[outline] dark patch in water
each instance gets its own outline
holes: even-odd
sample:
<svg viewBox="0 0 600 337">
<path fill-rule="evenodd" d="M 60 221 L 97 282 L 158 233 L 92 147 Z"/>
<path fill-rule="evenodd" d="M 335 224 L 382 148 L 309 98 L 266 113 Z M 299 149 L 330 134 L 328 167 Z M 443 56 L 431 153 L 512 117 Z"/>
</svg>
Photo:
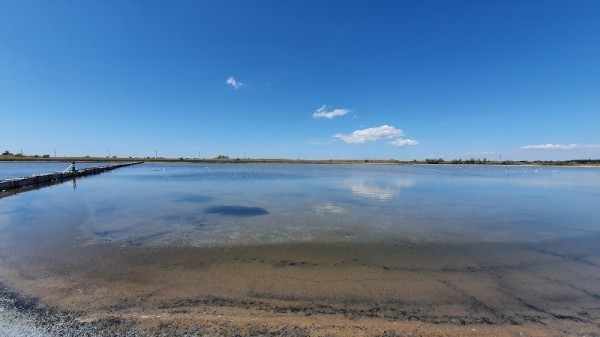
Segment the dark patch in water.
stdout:
<svg viewBox="0 0 600 337">
<path fill-rule="evenodd" d="M 100 237 L 105 238 L 113 236 L 116 234 L 118 234 L 126 231 L 130 229 L 131 228 L 125 228 L 123 229 L 108 230 L 100 231 L 92 231 L 94 234 Z"/>
<path fill-rule="evenodd" d="M 176 199 L 176 201 L 183 202 L 200 203 L 212 201 L 213 199 L 212 197 L 196 194 L 188 194 L 180 197 Z"/>
<path fill-rule="evenodd" d="M 214 207 L 210 207 L 205 209 L 204 213 L 211 214 L 215 214 L 237 216 L 252 216 L 265 215 L 270 213 L 263 208 L 257 207 L 235 206 L 216 206 Z"/>
<path fill-rule="evenodd" d="M 96 232 L 92 232 L 96 235 L 102 237 L 107 237 L 112 234 L 112 231 L 98 231 Z"/>
</svg>

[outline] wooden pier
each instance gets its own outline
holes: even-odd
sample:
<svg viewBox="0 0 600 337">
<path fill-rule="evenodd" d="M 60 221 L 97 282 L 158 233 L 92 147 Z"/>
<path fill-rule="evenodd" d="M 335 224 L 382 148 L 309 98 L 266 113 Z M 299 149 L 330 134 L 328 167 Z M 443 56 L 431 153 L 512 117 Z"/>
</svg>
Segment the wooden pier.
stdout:
<svg viewBox="0 0 600 337">
<path fill-rule="evenodd" d="M 75 170 L 66 170 L 62 172 L 58 172 L 34 175 L 26 177 L 15 178 L 0 180 L 0 198 L 6 196 L 21 192 L 26 190 L 33 189 L 60 183 L 76 178 L 99 174 L 105 172 L 124 167 L 140 164 L 144 162 L 135 162 L 133 163 L 129 163 L 92 167 Z"/>
</svg>

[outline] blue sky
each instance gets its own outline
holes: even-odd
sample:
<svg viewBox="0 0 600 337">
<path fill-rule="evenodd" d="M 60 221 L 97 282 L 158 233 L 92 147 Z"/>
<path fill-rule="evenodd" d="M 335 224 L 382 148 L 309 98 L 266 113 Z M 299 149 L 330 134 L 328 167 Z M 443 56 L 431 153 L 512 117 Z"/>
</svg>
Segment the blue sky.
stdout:
<svg viewBox="0 0 600 337">
<path fill-rule="evenodd" d="M 0 148 L 32 154 L 84 155 L 152 156 L 183 157 L 213 157 L 220 154 L 232 157 L 421 159 L 426 158 L 551 159 L 600 158 L 600 1 L 140 1 L 56 1 L 0 0 Z"/>
</svg>

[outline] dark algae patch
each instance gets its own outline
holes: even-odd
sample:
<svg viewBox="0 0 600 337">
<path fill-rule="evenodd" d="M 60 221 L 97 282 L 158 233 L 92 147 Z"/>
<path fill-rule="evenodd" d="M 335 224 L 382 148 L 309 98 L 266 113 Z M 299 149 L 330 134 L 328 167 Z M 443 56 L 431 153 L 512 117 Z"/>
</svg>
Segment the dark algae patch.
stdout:
<svg viewBox="0 0 600 337">
<path fill-rule="evenodd" d="M 213 207 L 206 208 L 204 212 L 207 214 L 217 214 L 231 216 L 239 216 L 243 217 L 248 216 L 252 216 L 265 215 L 270 213 L 266 209 L 259 207 L 235 206 L 215 206 Z"/>
</svg>

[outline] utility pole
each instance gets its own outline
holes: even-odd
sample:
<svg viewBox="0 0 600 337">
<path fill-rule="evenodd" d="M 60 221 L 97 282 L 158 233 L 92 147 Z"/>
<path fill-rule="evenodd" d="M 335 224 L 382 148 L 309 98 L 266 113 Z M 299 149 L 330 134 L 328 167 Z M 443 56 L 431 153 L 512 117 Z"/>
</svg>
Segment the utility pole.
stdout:
<svg viewBox="0 0 600 337">
<path fill-rule="evenodd" d="M 56 149 L 54 149 L 54 156 L 56 159 Z"/>
<path fill-rule="evenodd" d="M 156 149 L 155 151 L 155 159 L 157 159 L 158 158 L 157 151 Z"/>
<path fill-rule="evenodd" d="M 108 155 L 109 159 L 110 157 L 111 153 L 110 155 L 110 150 L 108 150 Z"/>
</svg>

